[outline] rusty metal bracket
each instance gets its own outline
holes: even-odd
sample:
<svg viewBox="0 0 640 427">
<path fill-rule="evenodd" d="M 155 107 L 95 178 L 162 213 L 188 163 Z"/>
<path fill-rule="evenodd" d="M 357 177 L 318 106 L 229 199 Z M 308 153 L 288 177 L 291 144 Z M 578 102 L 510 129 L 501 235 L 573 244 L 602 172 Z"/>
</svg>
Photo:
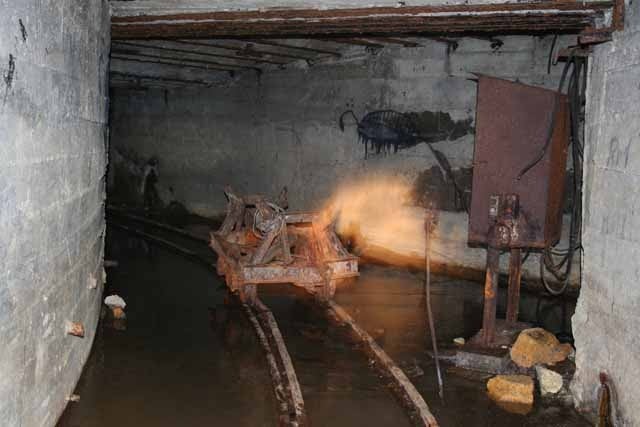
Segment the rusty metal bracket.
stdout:
<svg viewBox="0 0 640 427">
<path fill-rule="evenodd" d="M 589 46 L 598 44 L 608 42 L 612 40 L 612 33 L 611 28 L 594 31 L 584 32 L 578 36 L 578 42 L 581 47 Z"/>
<path fill-rule="evenodd" d="M 489 216 L 495 223 L 489 228 L 484 296 L 483 318 L 481 342 L 483 347 L 492 347 L 495 343 L 497 298 L 498 290 L 500 250 L 510 249 L 510 258 L 509 281 L 507 305 L 507 322 L 510 326 L 516 323 L 519 309 L 519 305 L 521 270 L 521 249 L 516 246 L 519 240 L 519 234 L 527 229 L 526 221 L 520 217 L 519 197 L 515 194 L 490 195 Z"/>
</svg>

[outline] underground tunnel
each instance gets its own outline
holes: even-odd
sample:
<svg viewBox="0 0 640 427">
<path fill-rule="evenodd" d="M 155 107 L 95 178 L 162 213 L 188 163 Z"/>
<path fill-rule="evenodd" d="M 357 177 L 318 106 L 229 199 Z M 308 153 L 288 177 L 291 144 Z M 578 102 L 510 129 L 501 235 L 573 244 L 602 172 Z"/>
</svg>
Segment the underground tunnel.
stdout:
<svg viewBox="0 0 640 427">
<path fill-rule="evenodd" d="M 0 261 L 0 426 L 432 426 L 640 426 L 638 332 L 640 235 L 636 232 L 640 154 L 632 143 L 640 134 L 640 9 L 632 0 L 451 1 L 271 0 L 137 0 L 43 1 L 0 2 Z"/>
</svg>

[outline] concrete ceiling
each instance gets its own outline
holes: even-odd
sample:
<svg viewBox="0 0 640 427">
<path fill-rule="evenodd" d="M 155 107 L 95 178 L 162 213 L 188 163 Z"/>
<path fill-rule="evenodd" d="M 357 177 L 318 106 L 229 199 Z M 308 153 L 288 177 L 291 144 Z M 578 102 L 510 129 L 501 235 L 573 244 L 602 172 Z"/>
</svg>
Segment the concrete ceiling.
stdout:
<svg viewBox="0 0 640 427">
<path fill-rule="evenodd" d="M 320 63 L 335 61 L 357 52 L 366 52 L 373 53 L 388 46 L 418 47 L 428 39 L 381 37 L 360 38 L 312 39 L 197 39 L 113 40 L 111 54 L 112 86 L 139 84 L 159 86 L 181 86 L 187 83 L 199 85 L 208 85 L 224 82 L 241 72 L 260 73 L 287 67 L 308 67 Z M 454 39 L 437 38 L 433 39 L 443 43 L 456 43 Z"/>
<path fill-rule="evenodd" d="M 520 33 L 577 33 L 608 25 L 615 19 L 615 6 L 624 0 L 607 1 L 597 0 L 589 1 L 559 0 L 528 2 L 441 0 L 330 0 L 319 3 L 308 0 L 223 0 L 219 1 L 191 0 L 135 0 L 131 1 L 112 1 L 112 84 L 137 84 L 154 82 L 159 85 L 210 84 L 224 80 L 240 72 L 261 72 L 294 65 L 310 66 L 318 62 L 337 59 L 350 49 L 375 50 L 389 45 L 418 46 L 415 36 L 451 43 L 454 37 L 473 35 L 487 37 L 497 34 Z"/>
</svg>

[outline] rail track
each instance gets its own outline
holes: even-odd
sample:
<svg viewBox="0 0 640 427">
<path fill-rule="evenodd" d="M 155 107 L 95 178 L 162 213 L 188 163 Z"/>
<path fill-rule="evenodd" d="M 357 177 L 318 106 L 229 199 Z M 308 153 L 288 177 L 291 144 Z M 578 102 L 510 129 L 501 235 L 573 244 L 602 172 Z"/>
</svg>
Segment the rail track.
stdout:
<svg viewBox="0 0 640 427">
<path fill-rule="evenodd" d="M 276 320 L 272 312 L 258 297 L 251 304 L 240 302 L 243 310 L 254 330 L 264 352 L 271 379 L 279 417 L 279 426 L 304 426 L 312 424 L 306 414 L 304 400 L 294 367 Z M 332 300 L 326 301 L 317 300 L 330 322 L 335 325 L 346 326 L 355 340 L 360 343 L 368 358 L 374 362 L 375 370 L 388 380 L 394 393 L 408 413 L 409 417 L 416 426 L 438 427 L 438 423 L 425 401 L 404 373 L 367 332 L 356 323 L 346 310 Z M 176 243 L 166 236 L 167 233 L 207 245 L 208 239 L 181 228 L 176 227 L 112 207 L 107 207 L 107 220 L 109 225 L 163 247 L 204 265 L 215 272 L 216 266 L 213 259 L 209 259 L 200 252 Z M 149 232 L 149 228 L 157 231 Z"/>
</svg>

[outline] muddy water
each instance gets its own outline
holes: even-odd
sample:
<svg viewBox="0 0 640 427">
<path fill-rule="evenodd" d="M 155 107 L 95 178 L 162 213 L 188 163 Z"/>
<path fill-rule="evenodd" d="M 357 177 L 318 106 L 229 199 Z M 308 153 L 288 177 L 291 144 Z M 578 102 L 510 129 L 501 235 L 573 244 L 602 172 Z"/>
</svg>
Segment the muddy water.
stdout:
<svg viewBox="0 0 640 427">
<path fill-rule="evenodd" d="M 278 322 L 296 370 L 304 398 L 309 419 L 314 427 L 319 426 L 345 427 L 350 426 L 411 426 L 410 421 L 389 390 L 368 365 L 368 361 L 365 357 L 348 338 L 328 324 L 325 316 L 314 304 L 313 300 L 295 287 L 284 285 L 274 285 L 262 287 L 260 297 L 273 312 Z"/>
<path fill-rule="evenodd" d="M 336 298 L 368 332 L 380 335 L 378 340 L 388 353 L 407 373 L 428 404 L 442 426 L 586 426 L 590 425 L 569 406 L 558 401 L 542 401 L 537 393 L 533 411 L 526 416 L 508 413 L 495 405 L 486 395 L 486 375 L 472 375 L 467 371 L 454 373 L 445 371 L 444 403 L 438 397 L 434 363 L 430 355 L 431 347 L 430 337 L 427 330 L 422 272 L 414 274 L 406 271 L 375 266 L 363 266 L 358 280 L 339 290 Z M 475 334 L 481 323 L 482 311 L 482 287 L 476 283 L 435 276 L 432 285 L 432 303 L 438 339 L 441 348 L 453 347 L 452 340 L 457 337 L 468 338 Z M 566 341 L 571 339 L 570 319 L 575 309 L 575 301 L 552 298 L 544 298 L 523 292 L 520 308 L 520 320 L 525 321 L 552 331 Z M 503 317 L 506 309 L 506 297 L 502 288 L 499 295 L 498 315 Z"/>
<path fill-rule="evenodd" d="M 119 267 L 109 270 L 108 293 L 118 293 L 127 301 L 126 330 L 117 330 L 108 318 L 102 320 L 91 356 L 76 391 L 82 400 L 70 404 L 58 427 L 84 426 L 275 426 L 277 417 L 268 374 L 262 353 L 251 328 L 238 308 L 228 302 L 222 281 L 208 268 L 160 248 L 147 245 L 121 232 L 110 230 L 107 258 L 119 260 Z M 483 379 L 450 374 L 445 375 L 445 404 L 438 399 L 433 364 L 428 352 L 422 276 L 405 271 L 365 265 L 358 280 L 338 290 L 337 299 L 407 372 L 443 426 L 518 426 L 522 425 L 569 426 L 587 425 L 571 408 L 537 401 L 533 412 L 526 416 L 512 415 L 500 409 L 487 399 Z M 261 288 L 261 298 L 272 310 L 280 326 L 299 378 L 309 418 L 313 426 L 410 426 L 404 411 L 368 365 L 367 359 L 330 325 L 308 297 L 291 286 L 274 285 Z M 434 280 L 432 298 L 440 342 L 444 347 L 455 337 L 472 335 L 480 323 L 482 304 L 481 288 L 478 284 L 439 277 Z M 521 310 L 524 319 L 570 338 L 570 317 L 574 309 L 572 301 L 543 300 L 524 294 Z M 181 245 L 195 245 L 182 240 Z"/>
<path fill-rule="evenodd" d="M 121 295 L 127 303 L 126 330 L 115 330 L 109 321 L 102 321 L 91 355 L 76 391 L 82 400 L 71 404 L 58 425 L 62 427 L 117 426 L 121 427 L 204 426 L 273 426 L 276 418 L 269 377 L 260 347 L 240 310 L 228 309 L 224 306 L 225 292 L 220 282 L 210 270 L 165 250 L 146 246 L 138 239 L 125 239 L 118 233 L 117 252 L 110 246 L 108 258 L 118 260 L 119 266 L 108 271 L 109 292 Z"/>
</svg>

